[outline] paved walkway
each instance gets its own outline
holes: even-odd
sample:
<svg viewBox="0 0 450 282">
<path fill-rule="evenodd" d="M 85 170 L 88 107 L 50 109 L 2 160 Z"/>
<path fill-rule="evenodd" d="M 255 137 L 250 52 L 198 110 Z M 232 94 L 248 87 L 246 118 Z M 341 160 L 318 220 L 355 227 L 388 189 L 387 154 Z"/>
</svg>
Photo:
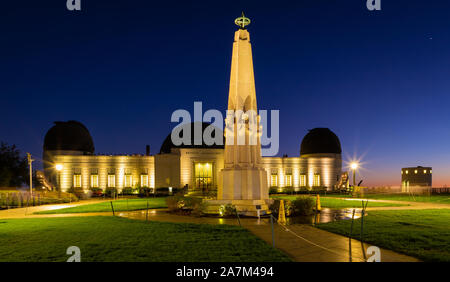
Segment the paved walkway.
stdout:
<svg viewBox="0 0 450 282">
<path fill-rule="evenodd" d="M 370 245 L 364 244 L 357 240 L 350 240 L 346 237 L 315 228 L 308 225 L 298 224 L 284 226 L 274 223 L 274 230 L 275 246 L 290 256 L 294 261 L 301 262 L 361 262 L 365 261 L 363 250 L 367 250 Z M 272 245 L 272 236 L 270 220 L 266 218 L 259 220 L 251 218 L 231 219 L 207 217 L 200 217 L 182 216 L 170 214 L 162 210 L 153 210 L 147 215 L 150 221 L 176 222 L 218 224 L 239 225 L 239 222 L 245 228 L 268 243 Z M 386 262 L 418 262 L 419 260 L 415 258 L 384 249 L 381 249 L 381 261 Z M 146 211 L 136 211 L 119 213 L 117 215 L 135 219 L 146 219 Z"/>
<path fill-rule="evenodd" d="M 12 218 L 47 217 L 59 217 L 64 216 L 63 214 L 45 215 L 34 215 L 33 213 L 35 212 L 51 210 L 80 206 L 81 205 L 93 204 L 102 202 L 110 200 L 89 199 L 91 200 L 86 200 L 70 203 L 55 204 L 30 207 L 20 208 L 8 209 L 0 210 L 0 219 Z M 111 214 L 105 213 L 109 216 Z"/>
</svg>

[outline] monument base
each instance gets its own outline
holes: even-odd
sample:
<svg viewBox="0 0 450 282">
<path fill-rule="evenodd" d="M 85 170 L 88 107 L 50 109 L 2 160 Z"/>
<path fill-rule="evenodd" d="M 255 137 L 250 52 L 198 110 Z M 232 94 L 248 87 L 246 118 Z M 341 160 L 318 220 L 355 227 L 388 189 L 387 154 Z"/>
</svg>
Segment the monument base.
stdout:
<svg viewBox="0 0 450 282">
<path fill-rule="evenodd" d="M 208 214 L 220 214 L 220 210 L 224 208 L 227 205 L 233 205 L 236 209 L 239 215 L 245 216 L 258 217 L 258 209 L 259 211 L 259 215 L 265 215 L 270 214 L 269 207 L 271 200 L 206 200 L 207 205 L 205 213 Z"/>
</svg>

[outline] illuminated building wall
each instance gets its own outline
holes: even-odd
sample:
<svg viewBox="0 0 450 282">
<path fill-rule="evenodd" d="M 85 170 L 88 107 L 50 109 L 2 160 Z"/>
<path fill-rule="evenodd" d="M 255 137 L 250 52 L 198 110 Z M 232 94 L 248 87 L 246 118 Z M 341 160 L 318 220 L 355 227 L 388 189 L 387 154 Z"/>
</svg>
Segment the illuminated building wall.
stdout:
<svg viewBox="0 0 450 282">
<path fill-rule="evenodd" d="M 81 188 L 86 191 L 97 186 L 103 190 L 108 187 L 108 177 L 119 191 L 126 188 L 126 178 L 132 182 L 127 186 L 134 188 L 146 183 L 150 188 L 161 187 L 171 187 L 182 188 L 187 184 L 189 188 L 196 189 L 195 176 L 195 163 L 212 165 L 212 178 L 211 185 L 212 189 L 217 189 L 219 172 L 224 166 L 224 149 L 197 149 L 173 148 L 170 154 L 159 154 L 152 156 L 133 155 L 129 156 L 83 155 L 53 155 L 54 164 L 52 172 L 58 187 L 60 182 L 63 192 L 74 186 L 76 177 L 81 177 Z M 310 189 L 316 186 L 325 187 L 329 190 L 333 189 L 338 180 L 341 173 L 341 158 L 339 154 L 314 154 L 298 157 L 262 157 L 262 164 L 267 172 L 269 186 L 297 188 L 306 187 Z M 56 164 L 62 165 L 62 170 L 58 171 L 54 168 Z M 432 173 L 430 168 L 421 168 L 421 175 L 425 169 Z M 414 173 L 414 169 L 409 169 L 410 173 Z M 96 178 L 99 179 L 93 183 Z"/>
<path fill-rule="evenodd" d="M 328 190 L 334 189 L 336 184 L 339 180 L 342 167 L 341 154 L 311 154 L 298 157 L 266 157 L 262 158 L 263 165 L 267 172 L 269 186 L 275 186 L 280 188 L 287 187 L 299 188 L 304 187 L 310 189 L 316 187 L 324 187 Z"/>
<path fill-rule="evenodd" d="M 151 188 L 155 187 L 155 177 L 154 156 L 142 156 L 138 155 L 128 156 L 85 155 L 53 155 L 54 164 L 62 165 L 62 169 L 58 171 L 54 168 L 52 173 L 56 179 L 57 186 L 61 186 L 62 192 L 76 186 L 74 180 L 81 175 L 81 188 L 86 191 L 91 188 L 96 188 L 96 182 L 93 183 L 96 177 L 91 177 L 95 174 L 98 178 L 98 188 L 106 189 L 108 185 L 108 178 L 111 174 L 115 176 L 115 186 L 120 192 L 125 186 L 125 174 L 131 181 L 128 186 L 131 188 L 141 186 L 141 179 L 147 177 L 148 186 Z"/>
</svg>

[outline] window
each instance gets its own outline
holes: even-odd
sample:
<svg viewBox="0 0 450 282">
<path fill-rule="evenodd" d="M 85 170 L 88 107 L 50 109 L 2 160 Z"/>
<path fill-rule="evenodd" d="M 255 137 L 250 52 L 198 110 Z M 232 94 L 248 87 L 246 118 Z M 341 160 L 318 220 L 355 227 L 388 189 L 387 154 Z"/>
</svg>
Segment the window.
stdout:
<svg viewBox="0 0 450 282">
<path fill-rule="evenodd" d="M 92 174 L 91 177 L 91 187 L 94 188 L 98 188 L 99 186 L 99 178 L 98 174 Z"/>
<path fill-rule="evenodd" d="M 124 176 L 125 181 L 124 183 L 124 187 L 130 188 L 131 186 L 132 188 L 132 175 L 130 174 L 128 174 Z"/>
<path fill-rule="evenodd" d="M 417 168 L 414 172 L 415 172 L 416 175 L 418 172 Z"/>
<path fill-rule="evenodd" d="M 272 174 L 271 177 L 271 186 L 274 187 L 278 186 L 278 175 L 276 174 Z"/>
<path fill-rule="evenodd" d="M 424 170 L 424 174 L 428 173 L 427 172 L 427 170 Z"/>
<path fill-rule="evenodd" d="M 211 163 L 195 163 L 194 166 L 195 184 L 195 188 L 203 190 L 211 188 L 213 183 L 213 178 L 212 180 L 213 175 L 212 170 L 213 172 L 213 164 Z"/>
<path fill-rule="evenodd" d="M 300 185 L 301 187 L 305 187 L 307 186 L 306 181 L 306 174 L 301 174 L 300 177 Z"/>
<path fill-rule="evenodd" d="M 320 176 L 319 174 L 315 174 L 313 180 L 313 186 L 317 187 L 320 186 Z"/>
<path fill-rule="evenodd" d="M 146 174 L 141 174 L 141 186 L 144 187 L 148 187 L 148 175 Z"/>
<path fill-rule="evenodd" d="M 81 174 L 74 174 L 73 179 L 73 184 L 74 188 L 81 188 Z"/>
<path fill-rule="evenodd" d="M 405 173 L 408 174 L 408 170 L 406 170 Z"/>
<path fill-rule="evenodd" d="M 108 177 L 108 187 L 110 188 L 114 188 L 115 186 L 115 174 L 109 174 Z"/>
<path fill-rule="evenodd" d="M 285 177 L 285 186 L 288 187 L 292 187 L 292 174 L 286 174 Z"/>
</svg>

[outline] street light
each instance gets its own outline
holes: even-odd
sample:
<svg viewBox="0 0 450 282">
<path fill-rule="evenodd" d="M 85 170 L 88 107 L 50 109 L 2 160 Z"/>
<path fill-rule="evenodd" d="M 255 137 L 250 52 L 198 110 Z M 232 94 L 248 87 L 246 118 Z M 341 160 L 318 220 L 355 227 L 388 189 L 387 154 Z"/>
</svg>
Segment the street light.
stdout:
<svg viewBox="0 0 450 282">
<path fill-rule="evenodd" d="M 59 189 L 57 190 L 61 191 L 61 182 L 60 175 L 63 168 L 63 165 L 61 164 L 56 164 L 55 167 L 56 171 L 57 169 L 58 175 L 58 181 Z"/>
<path fill-rule="evenodd" d="M 353 186 L 356 187 L 356 170 L 358 167 L 358 163 L 354 162 L 353 161 L 350 165 L 350 166 L 353 171 Z"/>
</svg>

